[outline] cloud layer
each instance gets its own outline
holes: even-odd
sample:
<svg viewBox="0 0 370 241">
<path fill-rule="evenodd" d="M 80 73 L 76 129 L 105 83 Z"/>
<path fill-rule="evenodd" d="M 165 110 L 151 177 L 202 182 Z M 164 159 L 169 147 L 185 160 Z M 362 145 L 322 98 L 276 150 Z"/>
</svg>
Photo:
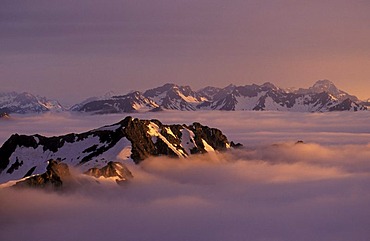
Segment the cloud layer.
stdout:
<svg viewBox="0 0 370 241">
<path fill-rule="evenodd" d="M 73 193 L 61 194 L 27 191 L 0 190 L 0 212 L 1 240 L 39 240 L 47 237 L 56 240 L 240 240 L 367 240 L 370 234 L 368 228 L 370 221 L 370 196 L 368 189 L 370 182 L 370 144 L 367 139 L 369 130 L 363 120 L 367 118 L 366 114 L 356 115 L 345 113 L 331 115 L 276 113 L 272 112 L 258 113 L 231 112 L 201 113 L 167 112 L 163 113 L 137 114 L 141 117 L 157 118 L 166 123 L 187 123 L 190 119 L 221 128 L 231 140 L 237 139 L 245 144 L 245 148 L 225 153 L 202 155 L 183 160 L 163 158 L 149 158 L 139 166 L 128 164 L 135 177 L 133 181 L 124 187 L 113 187 L 89 190 L 80 190 Z M 44 117 L 55 121 L 50 123 L 50 130 L 55 126 L 54 133 L 66 130 L 55 128 L 63 123 L 70 125 L 62 128 L 86 127 L 117 118 L 121 116 L 63 116 Z M 39 116 L 13 120 L 18 124 L 26 120 L 30 131 L 37 131 Z M 319 137 L 316 142 L 311 140 L 315 135 Z M 299 139 L 303 139 L 305 143 L 295 143 Z"/>
</svg>

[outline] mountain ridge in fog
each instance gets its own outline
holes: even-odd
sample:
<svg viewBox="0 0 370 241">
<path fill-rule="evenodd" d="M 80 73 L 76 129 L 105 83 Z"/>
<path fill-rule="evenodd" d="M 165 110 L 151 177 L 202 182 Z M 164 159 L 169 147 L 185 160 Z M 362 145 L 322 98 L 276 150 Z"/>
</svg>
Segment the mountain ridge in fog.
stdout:
<svg viewBox="0 0 370 241">
<path fill-rule="evenodd" d="M 222 151 L 241 145 L 229 142 L 226 136 L 218 129 L 202 125 L 196 121 L 192 125 L 178 124 L 166 125 L 157 120 L 143 120 L 129 116 L 117 123 L 77 134 L 71 133 L 60 136 L 47 137 L 37 134 L 30 136 L 14 134 L 0 147 L 0 182 L 6 182 L 29 177 L 34 179 L 27 181 L 31 184 L 57 183 L 60 178 L 57 173 L 66 173 L 68 168 L 57 164 L 58 162 L 69 165 L 83 172 L 96 177 L 110 177 L 112 172 L 117 174 L 119 180 L 126 179 L 127 175 L 123 175 L 124 163 L 132 161 L 137 164 L 151 156 L 163 156 L 185 158 L 195 154 Z M 47 172 L 53 169 L 62 171 Z M 118 161 L 117 165 L 111 161 Z"/>
<path fill-rule="evenodd" d="M 142 92 L 138 91 L 132 91 L 126 94 L 115 94 L 111 92 L 101 97 L 91 97 L 82 102 L 72 106 L 68 111 L 73 111 L 100 114 L 140 112 L 170 110 L 192 111 L 201 110 L 223 110 L 227 111 L 242 110 L 265 111 L 265 110 L 278 111 L 311 112 L 354 111 L 358 111 L 367 110 L 368 101 L 360 101 L 357 97 L 337 88 L 334 83 L 328 80 L 318 80 L 313 86 L 306 89 L 302 88 L 294 89 L 282 89 L 269 82 L 259 85 L 255 84 L 242 86 L 236 86 L 231 84 L 223 88 L 208 86 L 197 91 L 193 91 L 190 86 L 182 86 L 170 83 Z M 28 93 L 18 94 L 14 92 L 10 93 L 4 93 L 0 99 L 0 112 L 13 113 L 27 113 L 51 111 L 61 111 L 67 109 L 60 105 L 58 101 L 50 101 L 43 97 L 43 102 L 38 99 L 34 96 Z M 30 97 L 21 102 L 13 99 L 21 99 L 22 94 Z"/>
</svg>

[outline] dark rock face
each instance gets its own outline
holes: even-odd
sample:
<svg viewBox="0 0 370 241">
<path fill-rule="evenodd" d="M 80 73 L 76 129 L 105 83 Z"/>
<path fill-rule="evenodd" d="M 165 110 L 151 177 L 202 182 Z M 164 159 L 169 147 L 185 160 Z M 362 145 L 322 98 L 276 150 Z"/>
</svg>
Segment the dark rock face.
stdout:
<svg viewBox="0 0 370 241">
<path fill-rule="evenodd" d="M 55 160 L 49 160 L 46 172 L 42 174 L 33 176 L 26 179 L 22 181 L 17 182 L 14 187 L 25 187 L 38 188 L 42 188 L 61 189 L 65 183 L 71 181 L 71 175 L 69 171 L 68 165 L 59 161 Z"/>
<path fill-rule="evenodd" d="M 154 144 L 151 139 L 151 137 L 148 133 L 148 125 L 151 121 L 145 120 L 134 119 L 129 117 L 124 119 L 121 123 L 125 128 L 122 131 L 127 138 L 132 144 L 132 151 L 131 158 L 137 163 L 143 160 L 151 155 L 157 155 L 156 148 Z"/>
<path fill-rule="evenodd" d="M 132 158 L 137 164 L 149 156 L 159 156 L 163 155 L 177 157 L 179 152 L 188 155 L 196 153 L 203 153 L 208 152 L 204 149 L 204 145 L 202 139 L 212 146 L 213 149 L 219 151 L 224 151 L 229 143 L 226 137 L 220 130 L 203 126 L 199 122 L 189 126 L 183 125 L 164 125 L 157 120 L 143 120 L 126 118 L 123 122 L 125 127 L 123 131 L 125 135 L 132 143 Z M 195 146 L 191 151 L 191 153 L 187 153 L 185 149 L 181 146 L 182 140 L 182 135 L 181 131 L 186 128 L 194 133 Z M 148 125 L 151 123 L 155 123 L 160 130 L 159 134 L 165 138 L 172 145 L 170 146 L 160 138 L 153 142 L 152 136 L 150 135 Z M 171 134 L 166 130 L 171 130 Z M 176 150 L 172 149 L 176 146 Z"/>
<path fill-rule="evenodd" d="M 196 122 L 189 126 L 190 131 L 191 129 L 195 135 L 194 138 L 195 143 L 197 147 L 192 150 L 193 153 L 205 153 L 207 152 L 204 145 L 203 140 L 204 140 L 209 144 L 216 150 L 222 151 L 226 150 L 227 146 L 229 143 L 226 136 L 219 130 L 214 128 L 211 128 L 207 126 L 204 126 L 199 123 Z"/>
</svg>

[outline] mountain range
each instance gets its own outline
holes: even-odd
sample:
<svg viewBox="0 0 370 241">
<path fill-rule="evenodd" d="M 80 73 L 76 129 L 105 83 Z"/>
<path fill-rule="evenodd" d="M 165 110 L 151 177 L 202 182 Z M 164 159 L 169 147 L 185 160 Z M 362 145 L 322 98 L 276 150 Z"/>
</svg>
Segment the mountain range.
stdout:
<svg viewBox="0 0 370 241">
<path fill-rule="evenodd" d="M 71 178 L 70 167 L 79 173 L 87 175 L 98 180 L 111 179 L 119 183 L 129 179 L 133 176 L 124 163 L 129 161 L 138 164 L 145 159 L 151 156 L 167 156 L 179 158 L 185 158 L 191 155 L 225 150 L 241 145 L 229 142 L 227 138 L 220 130 L 196 123 L 189 125 L 165 125 L 157 120 L 143 120 L 128 117 L 115 124 L 106 126 L 79 134 L 72 133 L 61 136 L 47 137 L 36 134 L 31 136 L 14 134 L 0 147 L 0 183 L 8 183 L 7 185 L 42 187 L 46 186 L 59 187 L 63 184 L 63 179 L 77 183 L 81 182 L 81 178 Z"/>
<path fill-rule="evenodd" d="M 58 101 L 54 100 L 50 100 L 44 97 L 36 96 L 26 92 L 21 93 L 13 92 L 9 92 L 5 93 L 0 93 L 0 113 L 16 113 L 20 114 L 33 113 L 37 113 L 49 111 L 64 111 L 65 109 Z"/>
<path fill-rule="evenodd" d="M 334 83 L 328 80 L 319 80 L 313 86 L 306 89 L 302 88 L 296 89 L 282 89 L 269 82 L 259 85 L 255 84 L 242 86 L 230 85 L 223 88 L 209 86 L 194 92 L 189 86 L 181 86 L 174 84 L 168 84 L 142 92 L 138 91 L 133 91 L 127 94 L 117 95 L 111 92 L 101 97 L 92 97 L 80 103 L 74 105 L 68 110 L 73 111 L 97 114 L 140 112 L 150 111 L 173 110 L 187 111 L 208 110 L 219 110 L 232 111 L 236 110 L 275 111 L 316 112 L 345 111 L 358 111 L 367 110 L 366 106 L 370 106 L 368 101 L 360 101 L 357 97 L 337 88 Z M 0 95 L 0 112 L 15 113 L 40 112 L 52 110 L 63 110 L 63 107 L 56 101 L 49 101 L 44 98 L 38 98 L 26 93 L 16 95 L 14 92 L 9 95 Z"/>
</svg>

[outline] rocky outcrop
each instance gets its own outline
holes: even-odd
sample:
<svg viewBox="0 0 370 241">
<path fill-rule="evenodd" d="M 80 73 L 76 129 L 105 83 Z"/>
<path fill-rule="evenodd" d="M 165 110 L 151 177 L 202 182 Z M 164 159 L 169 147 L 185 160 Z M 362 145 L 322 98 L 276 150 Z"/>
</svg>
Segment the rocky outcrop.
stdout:
<svg viewBox="0 0 370 241">
<path fill-rule="evenodd" d="M 62 189 L 68 183 L 73 182 L 71 174 L 70 174 L 68 165 L 57 160 L 49 160 L 47 165 L 46 172 L 42 174 L 32 176 L 25 179 L 16 183 L 13 187 L 20 188 L 24 187 L 39 188 Z"/>
<path fill-rule="evenodd" d="M 205 145 L 203 141 L 204 141 L 210 145 L 213 149 L 221 151 L 225 150 L 231 145 L 228 141 L 226 136 L 219 130 L 215 128 L 211 128 L 207 126 L 204 126 L 199 123 L 196 122 L 194 123 L 188 127 L 194 134 L 194 136 L 195 148 L 191 149 L 192 153 L 206 153 L 207 151 Z"/>
</svg>

